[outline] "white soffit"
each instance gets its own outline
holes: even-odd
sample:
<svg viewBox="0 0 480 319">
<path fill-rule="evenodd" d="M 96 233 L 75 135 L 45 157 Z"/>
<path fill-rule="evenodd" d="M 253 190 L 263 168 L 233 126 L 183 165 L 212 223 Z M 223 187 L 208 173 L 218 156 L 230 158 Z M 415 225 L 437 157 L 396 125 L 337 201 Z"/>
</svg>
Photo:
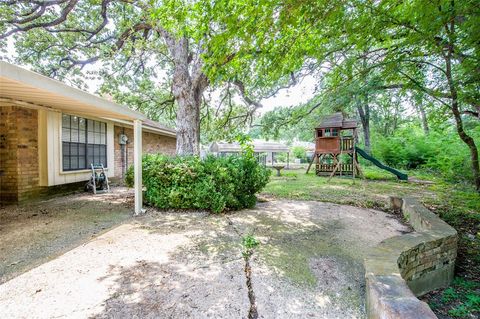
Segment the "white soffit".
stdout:
<svg viewBox="0 0 480 319">
<path fill-rule="evenodd" d="M 100 117 L 109 117 L 113 119 L 134 120 L 134 119 L 147 120 L 146 116 L 129 108 L 104 99 L 94 95 L 69 86 L 61 82 L 0 60 L 0 97 L 34 104 L 62 111 L 69 112 L 78 113 Z"/>
</svg>

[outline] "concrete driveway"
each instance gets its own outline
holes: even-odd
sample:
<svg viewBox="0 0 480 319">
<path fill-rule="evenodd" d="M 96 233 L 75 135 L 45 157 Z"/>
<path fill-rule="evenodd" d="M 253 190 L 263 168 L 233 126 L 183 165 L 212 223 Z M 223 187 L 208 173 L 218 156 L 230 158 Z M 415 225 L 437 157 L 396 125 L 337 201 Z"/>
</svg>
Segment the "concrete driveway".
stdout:
<svg viewBox="0 0 480 319">
<path fill-rule="evenodd" d="M 258 204 L 256 208 L 223 215 L 210 215 L 205 213 L 165 212 L 149 211 L 147 215 L 133 219 L 52 260 L 8 281 L 0 286 L 0 318 L 247 318 L 250 310 L 256 308 L 259 318 L 364 318 L 364 285 L 362 261 L 365 254 L 383 239 L 408 231 L 406 227 L 387 214 L 377 211 L 325 203 L 293 201 L 273 201 Z M 246 260 L 243 255 L 242 238 L 250 234 L 262 242 L 247 260 L 250 267 L 246 273 Z M 251 279 L 251 286 L 247 285 L 247 274 Z"/>
</svg>

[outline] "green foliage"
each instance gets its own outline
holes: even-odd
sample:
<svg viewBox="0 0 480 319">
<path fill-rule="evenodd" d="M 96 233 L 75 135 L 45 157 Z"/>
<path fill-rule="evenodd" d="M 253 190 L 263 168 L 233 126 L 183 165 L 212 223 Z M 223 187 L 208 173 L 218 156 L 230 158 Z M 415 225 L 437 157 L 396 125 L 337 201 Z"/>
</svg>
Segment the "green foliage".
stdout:
<svg viewBox="0 0 480 319">
<path fill-rule="evenodd" d="M 133 187 L 134 185 L 134 168 L 132 164 L 127 170 L 125 176 L 125 184 L 129 187 Z"/>
<path fill-rule="evenodd" d="M 448 313 L 450 315 L 453 317 L 458 318 L 466 318 L 469 313 L 468 309 L 467 308 L 464 304 L 461 304 L 449 310 Z"/>
<path fill-rule="evenodd" d="M 308 161 L 307 157 L 306 148 L 302 146 L 295 146 L 291 149 L 293 157 L 299 159 L 303 162 L 307 162 Z"/>
<path fill-rule="evenodd" d="M 250 250 L 258 246 L 261 243 L 252 235 L 247 235 L 242 238 L 242 243 L 243 247 L 247 250 Z"/>
<path fill-rule="evenodd" d="M 247 259 L 252 255 L 254 250 L 260 243 L 253 235 L 250 234 L 245 236 L 242 239 L 242 246 L 244 247 L 244 251 L 242 253 L 244 258 Z"/>
<path fill-rule="evenodd" d="M 170 157 L 159 155 L 145 155 L 143 161 L 143 182 L 146 189 L 145 198 L 147 202 L 159 208 L 203 209 L 218 213 L 227 210 L 233 210 L 252 207 L 256 204 L 255 194 L 261 190 L 267 183 L 271 172 L 259 164 L 253 157 L 247 155 L 241 156 L 216 157 L 210 156 L 202 160 L 197 156 L 185 157 Z M 132 179 L 132 168 L 127 174 L 126 183 L 131 186 Z"/>
<path fill-rule="evenodd" d="M 242 155 L 249 159 L 253 159 L 254 157 L 254 148 L 251 137 L 247 134 L 239 133 L 236 137 L 237 142 L 240 144 Z"/>
<path fill-rule="evenodd" d="M 279 153 L 275 153 L 274 157 L 274 161 L 277 163 L 286 163 L 288 158 L 288 156 L 286 152 L 277 152 Z"/>
<path fill-rule="evenodd" d="M 448 287 L 450 288 L 445 289 L 442 296 L 442 301 L 445 302 L 449 302 L 453 300 L 458 298 L 458 294 L 453 287 Z"/>
<path fill-rule="evenodd" d="M 470 183 L 473 177 L 471 169 L 470 154 L 469 150 L 463 142 L 459 139 L 455 130 L 449 127 L 442 129 L 438 128 L 426 136 L 419 128 L 409 125 L 399 129 L 391 136 L 385 136 L 378 134 L 373 135 L 372 151 L 373 155 L 390 166 L 409 170 L 416 169 L 425 169 L 438 173 L 446 180 L 452 182 L 461 182 Z M 475 139 L 477 144 L 480 144 L 480 125 L 479 125 L 470 130 L 469 134 Z"/>
<path fill-rule="evenodd" d="M 248 117 L 249 111 L 248 106 L 238 103 L 233 102 L 231 96 L 233 95 L 232 90 L 228 85 L 226 88 L 219 88 L 222 99 L 226 100 L 224 105 L 220 105 L 215 109 L 210 106 L 216 101 L 206 99 L 204 105 L 201 110 L 201 140 L 203 144 L 208 144 L 209 142 L 223 140 L 235 140 L 238 135 L 245 130 L 245 122 Z"/>
<path fill-rule="evenodd" d="M 480 297 L 479 290 L 480 286 L 477 282 L 465 279 L 461 277 L 456 277 L 452 285 L 443 291 L 439 300 L 441 304 L 435 303 L 437 307 L 442 307 L 448 309 L 448 315 L 449 315 L 455 318 L 472 318 L 477 316 L 480 312 Z"/>
</svg>

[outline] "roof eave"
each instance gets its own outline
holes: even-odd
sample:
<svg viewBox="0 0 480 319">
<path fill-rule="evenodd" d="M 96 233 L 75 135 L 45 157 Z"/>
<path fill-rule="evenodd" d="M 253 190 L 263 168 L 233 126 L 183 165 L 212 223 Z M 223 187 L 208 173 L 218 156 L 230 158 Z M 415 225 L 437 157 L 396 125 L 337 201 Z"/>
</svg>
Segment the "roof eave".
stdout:
<svg viewBox="0 0 480 319">
<path fill-rule="evenodd" d="M 114 114 L 124 119 L 137 120 L 144 120 L 148 118 L 141 113 L 130 109 L 129 108 L 104 99 L 76 88 L 67 85 L 61 82 L 12 64 L 0 60 L 0 77 L 11 83 L 25 89 L 29 88 L 39 90 L 48 94 L 60 96 L 64 98 L 70 99 L 86 106 L 94 106 L 100 113 L 104 113 L 110 116 Z"/>
</svg>

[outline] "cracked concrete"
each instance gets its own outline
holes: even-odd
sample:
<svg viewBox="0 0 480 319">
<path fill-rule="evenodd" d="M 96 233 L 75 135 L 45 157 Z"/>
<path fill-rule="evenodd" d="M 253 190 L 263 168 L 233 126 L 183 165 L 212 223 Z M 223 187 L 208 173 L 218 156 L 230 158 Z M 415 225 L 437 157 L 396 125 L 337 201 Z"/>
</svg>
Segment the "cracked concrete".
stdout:
<svg viewBox="0 0 480 319">
<path fill-rule="evenodd" d="M 364 286 L 362 260 L 366 253 L 380 241 L 408 229 L 386 213 L 326 203 L 293 201 L 274 201 L 259 204 L 255 209 L 236 212 L 226 215 L 212 215 L 201 213 L 149 211 L 147 215 L 128 222 L 60 256 L 0 285 L 0 318 L 53 318 L 58 317 L 81 318 L 119 318 L 124 317 L 159 318 L 247 318 L 251 304 L 248 295 L 241 237 L 250 233 L 262 242 L 249 259 L 252 289 L 254 293 L 259 318 L 364 318 Z"/>
</svg>

